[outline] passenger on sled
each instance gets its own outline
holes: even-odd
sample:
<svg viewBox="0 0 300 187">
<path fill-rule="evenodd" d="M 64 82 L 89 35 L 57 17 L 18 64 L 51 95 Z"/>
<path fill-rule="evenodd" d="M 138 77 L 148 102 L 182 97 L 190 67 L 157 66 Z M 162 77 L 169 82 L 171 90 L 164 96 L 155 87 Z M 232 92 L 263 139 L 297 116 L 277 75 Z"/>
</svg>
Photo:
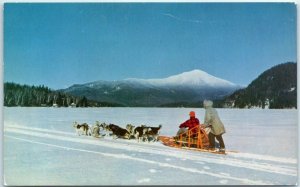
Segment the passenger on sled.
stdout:
<svg viewBox="0 0 300 187">
<path fill-rule="evenodd" d="M 188 131 L 189 130 L 193 128 L 195 128 L 192 130 L 192 135 L 196 136 L 198 129 L 193 127 L 195 127 L 200 125 L 200 123 L 198 119 L 198 118 L 195 117 L 195 113 L 196 112 L 192 111 L 189 113 L 190 119 L 187 120 L 181 124 L 180 124 L 179 128 L 180 128 L 177 133 L 177 135 L 173 138 L 178 141 L 180 134 L 186 134 Z"/>
</svg>

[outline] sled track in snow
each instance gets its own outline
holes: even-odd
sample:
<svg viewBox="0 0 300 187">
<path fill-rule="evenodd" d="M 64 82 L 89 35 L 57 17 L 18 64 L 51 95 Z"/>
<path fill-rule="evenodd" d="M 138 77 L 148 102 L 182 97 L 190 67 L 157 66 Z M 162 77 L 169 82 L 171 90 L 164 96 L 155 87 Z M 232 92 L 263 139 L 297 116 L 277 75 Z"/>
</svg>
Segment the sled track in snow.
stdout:
<svg viewBox="0 0 300 187">
<path fill-rule="evenodd" d="M 107 147 L 115 149 L 121 149 L 129 151 L 136 151 L 145 153 L 161 155 L 170 157 L 174 157 L 189 160 L 204 162 L 248 169 L 265 172 L 291 176 L 297 176 L 297 169 L 295 166 L 298 160 L 277 157 L 244 153 L 230 153 L 227 155 L 212 155 L 209 153 L 204 153 L 177 149 L 166 147 L 158 143 L 138 143 L 134 140 L 115 140 L 102 138 L 100 139 L 96 139 L 92 137 L 80 136 L 76 136 L 72 133 L 64 132 L 53 130 L 38 128 L 25 127 L 16 125 L 5 126 L 5 131 L 8 132 L 25 135 L 37 137 L 50 140 L 52 139 L 69 142 L 94 145 L 97 146 Z M 83 149 L 80 149 L 52 144 L 35 141 L 30 140 L 9 135 L 5 135 L 5 137 L 17 139 L 16 140 L 45 145 L 58 148 L 76 151 L 87 152 L 95 154 L 101 154 L 104 156 L 108 156 L 121 159 L 127 159 L 134 160 L 151 164 L 157 164 L 162 167 L 176 168 L 186 172 L 190 172 L 209 175 L 216 177 L 239 181 L 246 184 L 272 184 L 269 182 L 255 181 L 248 179 L 239 178 L 223 175 L 212 173 L 194 168 L 187 168 L 174 165 L 167 163 L 159 162 L 130 156 L 123 154 L 122 155 L 118 154 L 105 153 Z M 253 162 L 253 159 L 255 159 L 260 162 Z M 252 160 L 244 160 L 248 158 Z M 266 160 L 268 162 L 261 162 Z"/>
</svg>

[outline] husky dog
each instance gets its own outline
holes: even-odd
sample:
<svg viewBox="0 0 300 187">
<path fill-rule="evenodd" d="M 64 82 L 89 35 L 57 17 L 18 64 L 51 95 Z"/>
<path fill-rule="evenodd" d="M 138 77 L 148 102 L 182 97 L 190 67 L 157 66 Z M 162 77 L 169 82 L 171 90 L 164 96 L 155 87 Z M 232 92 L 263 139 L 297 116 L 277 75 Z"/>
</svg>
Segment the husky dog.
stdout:
<svg viewBox="0 0 300 187">
<path fill-rule="evenodd" d="M 159 132 L 162 126 L 162 125 L 157 126 L 159 127 L 145 127 L 144 130 L 143 134 L 144 134 L 145 139 L 149 142 L 151 139 L 154 143 L 154 141 L 158 141 Z"/>
<path fill-rule="evenodd" d="M 99 127 L 104 131 L 105 131 L 105 136 L 110 136 L 112 132 L 108 124 L 104 123 L 101 123 Z"/>
<path fill-rule="evenodd" d="M 136 127 L 133 132 L 134 137 L 136 138 L 139 143 L 140 140 L 144 141 L 144 134 L 145 130 L 143 130 L 147 127 L 145 125 L 141 125 L 141 126 Z"/>
<path fill-rule="evenodd" d="M 134 139 L 134 132 L 135 126 L 134 126 L 131 124 L 127 124 L 126 126 L 126 130 L 129 132 L 130 136 L 130 138 L 133 137 Z"/>
<path fill-rule="evenodd" d="M 80 136 L 81 135 L 87 135 L 85 136 L 91 135 L 90 128 L 88 124 L 87 123 L 79 124 L 75 121 L 73 124 L 74 129 L 75 127 L 76 134 Z"/>
<path fill-rule="evenodd" d="M 136 127 L 133 132 L 134 137 L 136 138 L 138 142 L 141 141 L 148 141 L 146 142 L 153 141 L 158 141 L 159 132 L 162 126 L 162 125 L 157 126 L 159 127 L 151 127 L 143 125 Z"/>
<path fill-rule="evenodd" d="M 106 123 L 102 123 L 98 126 L 101 128 L 103 128 L 101 129 L 106 131 L 107 129 L 107 124 Z"/>
<path fill-rule="evenodd" d="M 132 125 L 132 124 L 128 124 L 127 123 L 126 128 L 129 133 L 132 133 L 135 127 L 135 126 Z"/>
<path fill-rule="evenodd" d="M 100 134 L 100 125 L 99 121 L 96 121 L 96 123 L 93 127 L 92 125 L 91 131 L 91 135 L 94 137 L 99 138 Z"/>
<path fill-rule="evenodd" d="M 130 138 L 130 134 L 127 130 L 120 127 L 116 125 L 112 124 L 108 125 L 109 132 L 110 131 L 111 131 L 115 139 L 118 138 L 124 138 L 128 139 Z"/>
</svg>

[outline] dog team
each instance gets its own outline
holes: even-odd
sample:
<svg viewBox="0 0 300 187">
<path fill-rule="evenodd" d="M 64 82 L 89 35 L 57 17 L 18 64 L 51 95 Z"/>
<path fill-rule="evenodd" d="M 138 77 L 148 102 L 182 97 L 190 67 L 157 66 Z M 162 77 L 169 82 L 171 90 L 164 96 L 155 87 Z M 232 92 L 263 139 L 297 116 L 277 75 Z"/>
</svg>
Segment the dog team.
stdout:
<svg viewBox="0 0 300 187">
<path fill-rule="evenodd" d="M 135 139 L 139 142 L 140 141 L 144 141 L 148 142 L 153 141 L 153 142 L 158 141 L 159 132 L 162 127 L 162 124 L 157 127 L 152 127 L 144 125 L 138 126 L 136 127 L 131 124 L 127 124 L 125 129 L 117 125 L 113 124 L 99 123 L 101 122 L 97 121 L 95 122 L 97 123 L 92 126 L 90 126 L 86 123 L 80 124 L 76 122 L 74 122 L 73 126 L 76 132 L 76 134 L 80 136 L 80 135 L 91 136 L 98 138 L 102 136 L 113 136 L 114 139 L 118 138 L 131 139 Z"/>
</svg>

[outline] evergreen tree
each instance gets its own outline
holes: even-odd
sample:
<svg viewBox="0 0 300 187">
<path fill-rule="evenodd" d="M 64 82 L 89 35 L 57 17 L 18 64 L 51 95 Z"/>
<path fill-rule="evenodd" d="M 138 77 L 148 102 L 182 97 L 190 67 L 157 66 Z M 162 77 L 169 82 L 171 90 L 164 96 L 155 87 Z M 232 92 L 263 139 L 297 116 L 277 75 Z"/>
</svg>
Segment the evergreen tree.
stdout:
<svg viewBox="0 0 300 187">
<path fill-rule="evenodd" d="M 251 82 L 247 88 L 237 91 L 225 99 L 224 102 L 227 103 L 234 100 L 234 107 L 242 108 L 249 107 L 260 107 L 265 108 L 266 102 L 269 101 L 269 108 L 297 108 L 297 64 L 292 62 L 282 64 L 278 65 L 262 73 L 258 78 Z"/>
<path fill-rule="evenodd" d="M 83 97 L 78 97 L 68 94 L 62 92 L 54 91 L 47 87 L 43 85 L 39 86 L 34 86 L 22 85 L 14 83 L 4 83 L 4 106 L 27 106 L 25 107 L 32 106 L 53 106 L 53 104 L 57 104 L 58 107 L 69 107 L 73 103 L 75 103 L 77 107 L 103 106 L 119 106 L 121 105 L 111 103 L 99 102 L 92 101 L 88 100 L 85 96 Z"/>
</svg>

